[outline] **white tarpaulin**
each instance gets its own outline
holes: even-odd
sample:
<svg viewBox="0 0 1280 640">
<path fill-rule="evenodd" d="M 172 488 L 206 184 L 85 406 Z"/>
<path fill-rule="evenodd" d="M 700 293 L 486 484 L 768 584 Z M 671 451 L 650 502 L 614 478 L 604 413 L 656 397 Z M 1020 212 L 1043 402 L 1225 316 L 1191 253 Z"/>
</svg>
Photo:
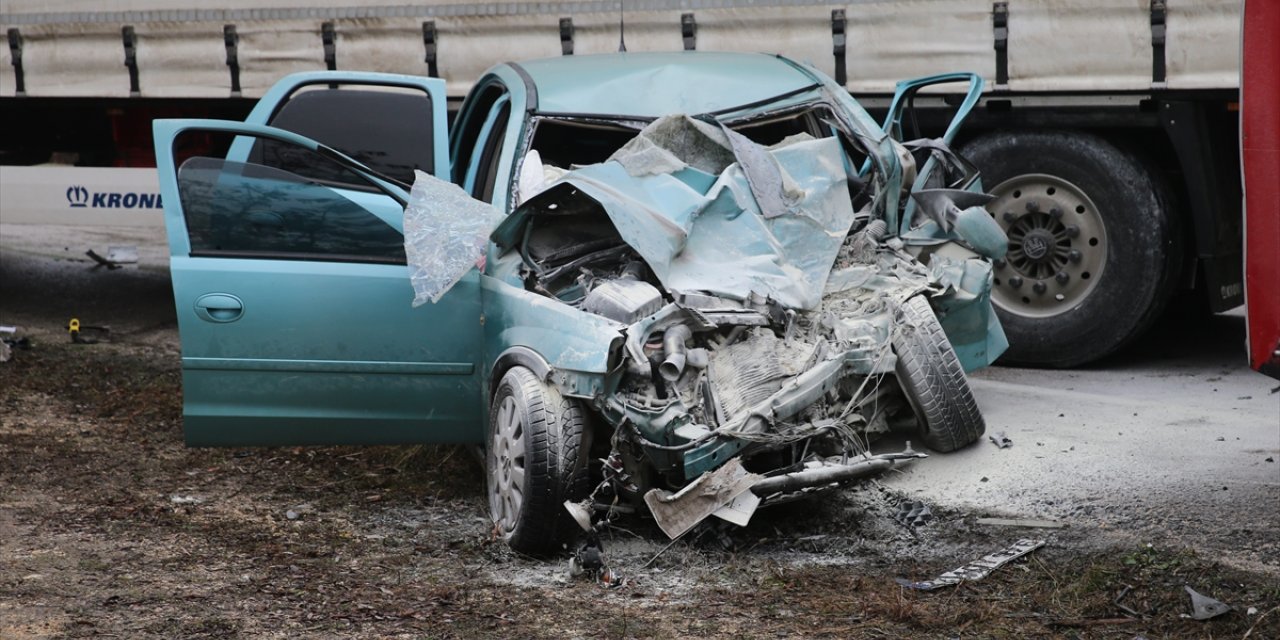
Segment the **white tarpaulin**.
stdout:
<svg viewBox="0 0 1280 640">
<path fill-rule="evenodd" d="M 243 95 L 255 97 L 287 72 L 325 69 L 321 24 L 333 22 L 335 63 L 338 69 L 427 74 L 422 22 L 435 24 L 438 66 L 452 96 L 463 96 L 484 70 L 496 63 L 561 55 L 559 19 L 572 18 L 574 54 L 615 52 L 619 43 L 617 2 L 439 2 L 400 3 L 327 0 L 274 0 L 268 9 L 251 0 L 225 0 L 213 6 L 182 0 L 120 0 L 92 3 L 92 12 L 73 0 L 8 0 L 0 11 L 0 29 L 17 28 L 22 36 L 24 73 L 29 96 L 128 96 L 129 84 L 120 30 L 125 24 L 135 27 L 141 96 L 230 96 L 223 26 L 236 25 Z M 846 9 L 848 88 L 855 92 L 891 92 L 898 79 L 954 71 L 975 71 L 993 84 L 995 70 L 991 2 L 984 0 L 868 0 L 846 3 L 692 2 L 688 0 L 654 0 L 629 4 L 625 19 L 627 51 L 674 51 L 682 49 L 681 14 L 692 11 L 697 22 L 696 45 L 699 50 L 779 52 L 833 74 L 831 9 Z M 1010 2 L 1008 33 L 1010 88 L 1020 90 L 1142 90 L 1151 88 L 1152 54 L 1148 0 L 1058 0 L 1050 2 Z M 1169 1 L 1166 54 L 1169 88 L 1230 88 L 1238 85 L 1240 0 Z M 13 95 L 16 86 L 11 51 L 5 46 L 0 57 L 0 95 Z"/>
</svg>

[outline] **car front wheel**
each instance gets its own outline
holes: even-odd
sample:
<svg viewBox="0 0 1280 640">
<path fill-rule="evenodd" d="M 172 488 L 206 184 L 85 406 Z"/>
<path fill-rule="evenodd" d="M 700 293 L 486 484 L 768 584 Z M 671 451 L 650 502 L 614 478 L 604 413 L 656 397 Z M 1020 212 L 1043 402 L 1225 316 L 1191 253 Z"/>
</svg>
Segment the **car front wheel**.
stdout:
<svg viewBox="0 0 1280 640">
<path fill-rule="evenodd" d="M 585 411 L 579 402 L 562 396 L 556 388 L 543 382 L 527 368 L 515 366 L 502 377 L 490 407 L 486 460 L 490 513 L 498 535 L 516 551 L 531 554 L 555 553 L 574 534 L 575 526 L 562 505 L 565 500 L 582 500 L 588 487 Z"/>
<path fill-rule="evenodd" d="M 945 453 L 959 449 L 976 441 L 985 432 L 985 422 L 969 387 L 966 375 L 952 346 L 926 298 L 918 295 L 905 302 L 900 309 L 892 344 L 897 359 L 896 376 L 917 418 L 919 438 L 932 450 Z"/>
</svg>

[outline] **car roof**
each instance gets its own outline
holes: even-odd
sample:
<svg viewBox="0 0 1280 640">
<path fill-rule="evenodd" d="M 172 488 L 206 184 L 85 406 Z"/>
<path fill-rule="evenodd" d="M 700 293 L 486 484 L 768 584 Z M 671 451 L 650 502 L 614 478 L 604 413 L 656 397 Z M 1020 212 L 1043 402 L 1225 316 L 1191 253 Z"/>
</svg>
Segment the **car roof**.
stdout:
<svg viewBox="0 0 1280 640">
<path fill-rule="evenodd" d="M 784 58 L 767 54 L 683 51 L 662 53 L 646 52 L 564 56 L 518 63 L 532 81 L 537 90 L 537 110 L 541 112 L 656 117 L 674 113 L 696 114 L 722 110 L 756 102 L 814 85 L 814 80 Z"/>
</svg>

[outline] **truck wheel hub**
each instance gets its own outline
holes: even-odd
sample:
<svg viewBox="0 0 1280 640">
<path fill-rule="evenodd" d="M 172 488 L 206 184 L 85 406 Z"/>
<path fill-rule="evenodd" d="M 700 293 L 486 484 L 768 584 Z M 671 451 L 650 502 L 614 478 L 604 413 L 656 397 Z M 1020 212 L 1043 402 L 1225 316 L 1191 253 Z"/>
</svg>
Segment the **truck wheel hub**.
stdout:
<svg viewBox="0 0 1280 640">
<path fill-rule="evenodd" d="M 1035 228 L 1025 233 L 1022 239 L 1021 246 L 1022 253 L 1028 261 L 1038 264 L 1044 264 L 1052 262 L 1051 252 L 1056 244 L 1054 233 L 1041 228 Z"/>
<path fill-rule="evenodd" d="M 1062 313 L 1078 305 L 1093 290 L 1105 266 L 1107 251 L 1105 228 L 1097 208 L 1081 188 L 1059 177 L 1045 174 L 1027 174 L 1011 178 L 992 188 L 990 193 L 997 198 L 986 207 L 1006 233 L 1010 242 L 1005 260 L 996 262 L 992 294 L 992 301 L 1005 312 L 1031 317 L 1045 317 Z"/>
</svg>

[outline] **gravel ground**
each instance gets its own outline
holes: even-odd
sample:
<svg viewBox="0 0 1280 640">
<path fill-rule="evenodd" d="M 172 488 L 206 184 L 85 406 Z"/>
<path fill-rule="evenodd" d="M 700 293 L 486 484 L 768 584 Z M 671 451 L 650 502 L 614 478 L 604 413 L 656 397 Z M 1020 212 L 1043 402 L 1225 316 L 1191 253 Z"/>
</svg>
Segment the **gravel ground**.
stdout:
<svg viewBox="0 0 1280 640">
<path fill-rule="evenodd" d="M 619 590 L 568 577 L 564 558 L 524 559 L 494 542 L 484 516 L 482 474 L 467 450 L 456 447 L 299 448 L 194 451 L 181 445 L 179 349 L 160 230 L 73 229 L 0 225 L 0 324 L 18 325 L 36 344 L 0 366 L 0 638 L 109 637 L 406 637 L 633 638 L 721 637 L 1122 638 L 1280 637 L 1280 554 L 1276 553 L 1280 486 L 1280 436 L 1280 399 L 1275 382 L 1243 368 L 1242 321 L 1231 316 L 1167 323 L 1142 343 L 1094 369 L 1066 372 L 992 368 L 972 380 L 991 433 L 1003 431 L 1015 442 L 1008 450 L 983 443 L 817 500 L 762 511 L 745 530 L 711 530 L 670 545 L 648 521 L 627 519 L 604 540 L 609 560 L 629 581 Z M 980 581 L 932 594 L 902 589 L 894 578 L 926 579 L 1023 538 L 1043 537 L 1046 547 Z M 141 264 L 116 271 L 93 270 L 83 250 L 138 244 Z M 1189 621 L 1184 584 L 1236 606 L 1234 611 L 1209 622 Z M 71 316 L 113 327 L 111 344 L 71 345 L 63 329 Z M 922 500 L 934 508 L 934 521 L 910 530 L 890 517 L 904 500 Z M 1052 518 L 1065 529 L 1029 529 L 980 525 L 979 516 Z"/>
</svg>

